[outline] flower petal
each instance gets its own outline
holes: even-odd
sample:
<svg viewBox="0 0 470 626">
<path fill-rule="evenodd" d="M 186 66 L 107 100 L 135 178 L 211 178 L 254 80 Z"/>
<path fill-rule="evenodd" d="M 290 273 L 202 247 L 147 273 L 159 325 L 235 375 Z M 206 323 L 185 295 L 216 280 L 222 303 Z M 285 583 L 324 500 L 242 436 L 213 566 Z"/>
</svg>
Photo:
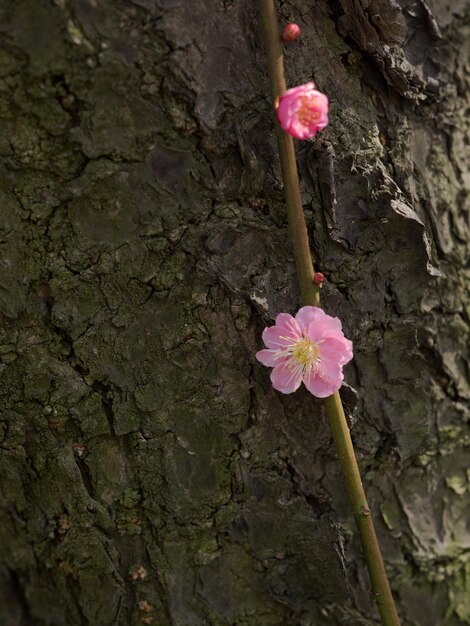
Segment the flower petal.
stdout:
<svg viewBox="0 0 470 626">
<path fill-rule="evenodd" d="M 322 309 L 318 307 L 310 306 L 305 306 L 300 309 L 297 313 L 295 317 L 296 320 L 302 328 L 306 331 L 311 323 L 319 320 L 325 317 L 326 315 Z"/>
<path fill-rule="evenodd" d="M 278 120 L 283 130 L 287 131 L 287 129 L 290 125 L 292 121 L 293 117 L 293 112 L 289 110 L 289 106 L 287 102 L 281 99 L 277 110 L 277 114 Z"/>
<path fill-rule="evenodd" d="M 291 98 L 293 97 L 296 99 L 304 95 L 307 95 L 313 91 L 315 91 L 315 85 L 312 81 L 286 90 L 282 97 L 287 97 Z"/>
<path fill-rule="evenodd" d="M 327 336 L 340 337 L 338 338 L 344 337 L 341 326 L 341 323 L 339 319 L 325 315 L 324 317 L 310 323 L 307 328 L 307 333 L 311 341 L 318 342 L 323 341 Z"/>
<path fill-rule="evenodd" d="M 342 366 L 336 361 L 326 359 L 322 359 L 318 367 L 317 371 L 319 376 L 323 379 L 328 380 L 331 382 L 335 382 L 340 386 L 344 378 L 342 370 Z"/>
<path fill-rule="evenodd" d="M 283 127 L 286 132 L 292 136 L 297 139 L 305 139 L 306 129 L 300 122 L 296 117 L 293 117 L 286 126 Z"/>
<path fill-rule="evenodd" d="M 300 100 L 295 97 L 291 98 L 285 96 L 281 97 L 277 111 L 277 116 L 282 128 L 287 132 L 289 132 L 289 128 L 296 119 L 296 114 L 299 108 L 300 104 Z"/>
<path fill-rule="evenodd" d="M 297 329 L 297 325 L 291 329 L 284 326 L 279 326 L 275 325 L 275 326 L 265 328 L 262 335 L 263 340 L 268 349 L 281 350 L 291 345 L 297 341 L 300 335 Z"/>
<path fill-rule="evenodd" d="M 334 335 L 325 338 L 318 344 L 320 360 L 332 361 L 340 365 L 343 365 L 349 362 L 353 357 L 352 342 L 343 336 L 338 335 Z"/>
<path fill-rule="evenodd" d="M 286 328 L 294 332 L 298 333 L 299 337 L 301 334 L 301 330 L 293 316 L 287 313 L 279 313 L 276 318 L 275 323 L 276 326 Z"/>
<path fill-rule="evenodd" d="M 339 367 L 340 376 L 335 378 L 330 379 L 322 376 L 318 373 L 314 373 L 310 370 L 303 378 L 303 382 L 310 393 L 319 398 L 325 398 L 331 395 L 341 387 L 343 376 L 340 368 Z"/>
<path fill-rule="evenodd" d="M 283 359 L 279 357 L 279 350 L 268 350 L 264 349 L 256 353 L 256 359 L 264 365 L 269 367 L 273 367 L 277 364 L 281 363 Z"/>
<path fill-rule="evenodd" d="M 303 125 L 300 121 L 297 120 L 292 123 L 291 129 L 291 133 L 297 138 L 303 140 L 311 138 L 315 136 L 316 132 L 316 128 L 311 128 L 313 127 L 307 125 Z"/>
<path fill-rule="evenodd" d="M 328 125 L 329 121 L 328 117 L 327 115 L 323 115 L 317 123 L 317 130 L 322 130 Z"/>
<path fill-rule="evenodd" d="M 275 321 L 275 325 L 278 326 L 285 326 L 287 325 L 294 319 L 293 316 L 288 313 L 279 313 L 276 317 Z"/>
<path fill-rule="evenodd" d="M 271 381 L 274 388 L 282 393 L 287 394 L 292 393 L 298 389 L 302 381 L 302 376 L 300 372 L 292 370 L 292 365 L 290 368 L 290 359 L 275 366 L 271 373 Z"/>
</svg>

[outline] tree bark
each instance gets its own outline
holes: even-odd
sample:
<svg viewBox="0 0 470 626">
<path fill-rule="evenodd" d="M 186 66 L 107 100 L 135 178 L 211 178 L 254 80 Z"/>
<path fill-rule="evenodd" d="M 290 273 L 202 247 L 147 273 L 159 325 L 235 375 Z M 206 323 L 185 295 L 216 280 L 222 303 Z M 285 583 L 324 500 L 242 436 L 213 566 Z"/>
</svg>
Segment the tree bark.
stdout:
<svg viewBox="0 0 470 626">
<path fill-rule="evenodd" d="M 0 623 L 4 626 L 200 626 L 373 626 L 378 618 L 322 403 L 304 391 L 285 397 L 271 390 L 268 373 L 254 358 L 264 328 L 281 311 L 295 312 L 299 305 L 271 115 L 265 55 L 255 2 L 184 0 L 4 0 L 0 5 Z M 365 485 L 404 626 L 457 626 L 470 624 L 470 567 L 468 431 L 470 391 L 469 352 L 469 74 L 470 11 L 466 1 L 294 0 L 280 3 L 280 21 L 297 21 L 304 34 L 286 50 L 288 87 L 312 80 L 331 98 L 330 126 L 313 140 L 297 144 L 302 189 L 316 268 L 327 276 L 321 299 L 328 313 L 340 316 L 356 350 L 342 390 Z"/>
</svg>

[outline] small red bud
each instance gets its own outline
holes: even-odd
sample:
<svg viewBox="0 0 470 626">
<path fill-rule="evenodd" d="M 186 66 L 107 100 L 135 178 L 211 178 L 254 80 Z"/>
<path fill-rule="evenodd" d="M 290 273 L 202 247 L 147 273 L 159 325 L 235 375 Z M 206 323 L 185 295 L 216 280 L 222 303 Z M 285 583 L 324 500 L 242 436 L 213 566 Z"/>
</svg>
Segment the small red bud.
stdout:
<svg viewBox="0 0 470 626">
<path fill-rule="evenodd" d="M 285 27 L 282 34 L 282 39 L 284 43 L 288 43 L 294 41 L 300 37 L 301 33 L 301 29 L 297 24 L 293 23 L 288 23 Z"/>
<path fill-rule="evenodd" d="M 314 274 L 313 281 L 316 285 L 321 286 L 325 279 L 324 274 L 320 272 L 315 272 Z"/>
</svg>

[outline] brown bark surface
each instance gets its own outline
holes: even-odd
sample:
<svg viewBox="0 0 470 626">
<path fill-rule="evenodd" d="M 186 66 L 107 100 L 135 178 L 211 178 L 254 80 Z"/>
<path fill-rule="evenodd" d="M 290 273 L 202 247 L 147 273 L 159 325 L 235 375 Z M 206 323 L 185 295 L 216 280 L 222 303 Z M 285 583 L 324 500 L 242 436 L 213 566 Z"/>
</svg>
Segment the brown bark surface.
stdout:
<svg viewBox="0 0 470 626">
<path fill-rule="evenodd" d="M 299 304 L 272 125 L 266 64 L 255 1 L 216 0 L 1 0 L 0 15 L 0 626 L 373 626 L 377 615 L 322 404 L 303 390 L 287 398 L 271 390 L 268 371 L 254 360 L 263 329 L 279 311 L 295 312 Z M 331 125 L 317 137 L 298 146 L 302 188 L 316 267 L 328 277 L 321 296 L 328 313 L 340 316 L 356 350 L 342 390 L 366 487 L 404 626 L 459 626 L 470 624 L 469 437 L 469 117 L 470 9 L 466 1 L 422 0 L 295 0 L 279 3 L 280 21 L 295 20 L 303 29 L 302 39 L 287 49 L 288 86 L 313 80 L 331 98 Z"/>
</svg>

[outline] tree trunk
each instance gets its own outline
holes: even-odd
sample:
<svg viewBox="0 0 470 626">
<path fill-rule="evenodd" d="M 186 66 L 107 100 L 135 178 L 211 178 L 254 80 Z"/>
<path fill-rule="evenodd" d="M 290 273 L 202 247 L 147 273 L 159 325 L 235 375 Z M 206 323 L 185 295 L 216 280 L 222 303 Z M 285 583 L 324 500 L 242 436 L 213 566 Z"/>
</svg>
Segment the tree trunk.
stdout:
<svg viewBox="0 0 470 626">
<path fill-rule="evenodd" d="M 273 130 L 266 65 L 256 2 L 220 0 L 2 0 L 0 7 L 0 308 L 2 321 L 0 339 L 0 623 L 4 626 L 140 626 L 373 626 L 377 613 L 322 404 L 304 391 L 285 397 L 271 389 L 268 371 L 254 360 L 263 329 L 281 311 L 296 312 L 299 302 Z M 366 488 L 404 626 L 470 625 L 470 565 L 468 441 L 469 398 L 469 187 L 469 7 L 466 1 L 418 0 L 296 0 L 281 3 L 279 19 L 298 21 L 304 34 L 286 50 L 289 87 L 312 80 L 331 98 L 330 126 L 315 139 L 297 145 L 303 195 L 316 267 L 328 277 L 321 298 L 328 313 L 340 316 L 356 350 L 343 392 Z"/>
</svg>

